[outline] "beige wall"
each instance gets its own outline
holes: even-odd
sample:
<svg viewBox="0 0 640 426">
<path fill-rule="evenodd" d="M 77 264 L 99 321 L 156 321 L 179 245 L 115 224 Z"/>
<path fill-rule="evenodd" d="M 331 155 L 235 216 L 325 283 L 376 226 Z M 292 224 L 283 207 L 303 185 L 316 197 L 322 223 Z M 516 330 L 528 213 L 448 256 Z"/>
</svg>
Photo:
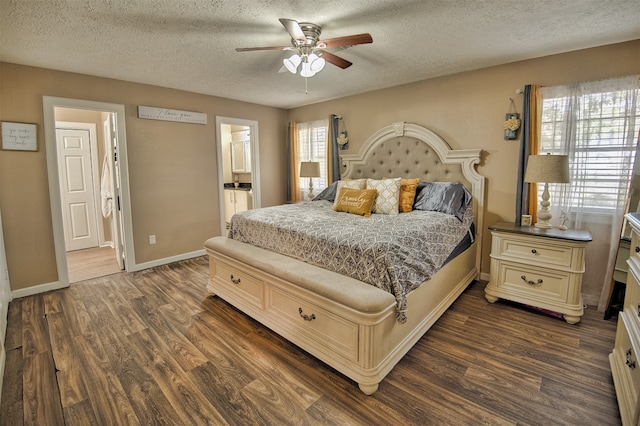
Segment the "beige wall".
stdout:
<svg viewBox="0 0 640 426">
<path fill-rule="evenodd" d="M 35 153 L 0 151 L 0 201 L 5 229 L 5 237 L 12 290 L 57 281 L 48 191 L 42 108 L 43 95 L 125 104 L 136 262 L 141 263 L 201 249 L 205 237 L 220 234 L 215 141 L 215 115 L 259 121 L 260 160 L 263 206 L 278 204 L 286 199 L 286 157 L 284 141 L 287 121 L 310 121 L 335 113 L 343 116 L 350 138 L 348 153 L 354 153 L 373 132 L 393 122 L 402 121 L 420 124 L 438 133 L 454 148 L 483 148 L 485 157 L 478 170 L 487 177 L 486 226 L 497 220 L 513 220 L 515 213 L 515 181 L 519 141 L 503 141 L 502 121 L 513 97 L 520 113 L 522 99 L 514 91 L 529 83 L 549 85 L 640 73 L 640 40 L 447 76 L 294 109 L 288 111 L 192 93 L 95 77 L 0 63 L 0 120 L 37 123 L 39 151 Z M 159 106 L 207 113 L 209 122 L 206 126 L 136 119 L 136 105 Z M 482 256 L 482 273 L 489 273 L 490 237 L 485 228 Z M 154 247 L 147 244 L 148 234 L 156 234 L 158 242 Z M 586 291 L 597 292 L 586 285 Z"/>
<path fill-rule="evenodd" d="M 355 153 L 373 132 L 394 122 L 403 121 L 422 125 L 438 133 L 455 149 L 480 148 L 484 149 L 484 159 L 478 171 L 486 177 L 485 225 L 481 272 L 489 274 L 490 235 L 485 227 L 498 220 L 515 220 L 515 208 L 517 161 L 520 140 L 508 141 L 503 140 L 503 122 L 510 105 L 510 97 L 516 102 L 518 113 L 522 108 L 522 97 L 514 92 L 527 84 L 552 85 L 606 78 L 640 73 L 640 40 L 636 41 L 535 59 L 443 77 L 298 108 L 289 111 L 289 121 L 303 122 L 325 117 L 332 113 L 342 116 L 349 134 L 349 148 L 342 153 Z M 601 282 L 589 282 L 588 272 L 583 291 L 597 299 L 600 295 Z M 602 256 L 602 249 L 593 246 L 592 257 Z"/>
<path fill-rule="evenodd" d="M 267 206 L 283 202 L 286 197 L 285 152 L 286 110 L 153 86 L 4 63 L 0 63 L 0 120 L 38 124 L 38 152 L 0 151 L 0 207 L 2 211 L 9 275 L 13 290 L 54 282 L 58 279 L 55 258 L 49 196 L 43 122 L 43 95 L 121 104 L 125 106 L 135 257 L 137 264 L 201 250 L 206 238 L 220 234 L 219 223 L 217 168 L 215 140 L 215 116 L 223 116 L 259 121 L 259 131 L 261 179 L 269 184 L 262 184 L 262 205 Z M 144 105 L 202 112 L 207 114 L 207 125 L 202 125 L 137 119 L 137 105 Z M 148 245 L 149 234 L 157 235 L 157 245 Z"/>
</svg>

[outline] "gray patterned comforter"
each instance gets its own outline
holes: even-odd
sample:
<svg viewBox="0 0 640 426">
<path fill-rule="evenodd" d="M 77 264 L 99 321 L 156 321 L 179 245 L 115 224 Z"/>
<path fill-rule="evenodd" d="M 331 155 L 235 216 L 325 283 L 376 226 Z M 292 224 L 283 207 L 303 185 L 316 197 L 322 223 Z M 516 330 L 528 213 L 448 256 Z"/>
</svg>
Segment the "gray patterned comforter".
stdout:
<svg viewBox="0 0 640 426">
<path fill-rule="evenodd" d="M 333 211 L 333 203 L 326 201 L 312 201 L 251 210 L 235 214 L 230 223 L 229 238 L 294 257 L 370 284 L 389 292 L 396 298 L 396 318 L 403 324 L 407 318 L 407 304 L 406 295 L 436 273 L 455 247 L 465 236 L 473 220 L 473 212 L 469 207 L 461 223 L 455 216 L 429 211 L 416 211 L 394 215 L 374 214 L 368 217 Z"/>
</svg>

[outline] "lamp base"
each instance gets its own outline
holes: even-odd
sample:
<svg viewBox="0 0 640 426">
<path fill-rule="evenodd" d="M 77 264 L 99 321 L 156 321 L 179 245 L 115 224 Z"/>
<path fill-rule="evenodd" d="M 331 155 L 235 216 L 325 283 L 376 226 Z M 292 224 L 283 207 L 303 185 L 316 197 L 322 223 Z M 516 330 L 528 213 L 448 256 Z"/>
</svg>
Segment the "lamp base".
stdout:
<svg viewBox="0 0 640 426">
<path fill-rule="evenodd" d="M 537 222 L 534 226 L 538 228 L 546 229 L 554 227 L 547 221 L 542 221 L 541 222 Z"/>
</svg>

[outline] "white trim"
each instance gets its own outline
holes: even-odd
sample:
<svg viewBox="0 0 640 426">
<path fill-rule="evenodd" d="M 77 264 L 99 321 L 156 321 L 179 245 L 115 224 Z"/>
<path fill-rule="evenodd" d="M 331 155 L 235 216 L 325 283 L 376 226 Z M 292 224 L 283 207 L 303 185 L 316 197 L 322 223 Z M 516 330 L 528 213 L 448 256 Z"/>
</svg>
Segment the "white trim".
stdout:
<svg viewBox="0 0 640 426">
<path fill-rule="evenodd" d="M 135 265 L 135 269 L 129 269 L 129 272 L 134 272 L 146 269 L 164 265 L 180 261 L 194 258 L 206 255 L 205 249 L 195 251 L 165 258 L 155 260 Z"/>
<path fill-rule="evenodd" d="M 69 286 L 69 279 L 65 245 L 60 194 L 55 128 L 55 107 L 91 110 L 115 113 L 116 117 L 120 177 L 121 187 L 121 203 L 124 230 L 123 243 L 125 250 L 125 263 L 127 271 L 132 270 L 136 267 L 135 262 L 130 194 L 129 187 L 124 105 L 92 101 L 43 96 L 44 133 L 46 149 L 52 221 L 58 278 L 57 286 L 53 288 L 48 288 L 49 284 L 45 284 L 24 289 L 35 292 L 23 295 L 38 293 Z M 35 289 L 44 288 L 48 289 L 39 291 Z"/>
<path fill-rule="evenodd" d="M 481 281 L 487 281 L 487 283 L 490 279 L 490 274 L 485 272 L 481 272 L 479 276 Z"/>
<path fill-rule="evenodd" d="M 219 186 L 218 199 L 220 214 L 221 235 L 226 235 L 226 224 L 224 210 L 225 203 L 223 187 L 224 183 L 222 148 L 221 144 L 222 138 L 221 125 L 224 124 L 250 127 L 251 164 L 253 207 L 255 209 L 261 207 L 260 175 L 259 162 L 259 127 L 257 121 L 226 117 L 216 116 L 216 151 L 217 159 L 218 181 Z"/>
<path fill-rule="evenodd" d="M 47 283 L 33 286 L 15 290 L 12 291 L 12 298 L 15 299 L 47 292 L 60 289 L 65 288 L 69 286 L 69 282 L 62 282 L 61 280 L 55 282 Z"/>
</svg>

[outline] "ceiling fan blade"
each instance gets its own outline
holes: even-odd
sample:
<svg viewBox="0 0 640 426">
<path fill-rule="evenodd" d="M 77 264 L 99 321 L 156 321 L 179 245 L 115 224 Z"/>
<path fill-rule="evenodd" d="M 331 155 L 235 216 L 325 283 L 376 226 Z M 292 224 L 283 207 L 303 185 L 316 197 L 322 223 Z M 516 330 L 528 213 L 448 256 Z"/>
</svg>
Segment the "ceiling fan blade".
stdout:
<svg viewBox="0 0 640 426">
<path fill-rule="evenodd" d="M 290 46 L 275 46 L 271 47 L 259 47 L 239 48 L 234 49 L 238 52 L 252 51 L 269 50 L 290 50 L 293 48 Z"/>
<path fill-rule="evenodd" d="M 366 33 L 355 35 L 340 37 L 324 40 L 321 41 L 326 45 L 326 48 L 330 48 L 355 45 L 373 43 L 372 35 Z"/>
<path fill-rule="evenodd" d="M 343 69 L 347 68 L 352 65 L 352 63 L 329 52 L 325 51 L 323 51 L 322 56 L 326 61 L 330 63 Z"/>
<path fill-rule="evenodd" d="M 298 22 L 290 19 L 280 18 L 279 20 L 285 28 L 290 35 L 292 39 L 303 43 L 306 42 L 306 37 L 301 28 Z"/>
</svg>

